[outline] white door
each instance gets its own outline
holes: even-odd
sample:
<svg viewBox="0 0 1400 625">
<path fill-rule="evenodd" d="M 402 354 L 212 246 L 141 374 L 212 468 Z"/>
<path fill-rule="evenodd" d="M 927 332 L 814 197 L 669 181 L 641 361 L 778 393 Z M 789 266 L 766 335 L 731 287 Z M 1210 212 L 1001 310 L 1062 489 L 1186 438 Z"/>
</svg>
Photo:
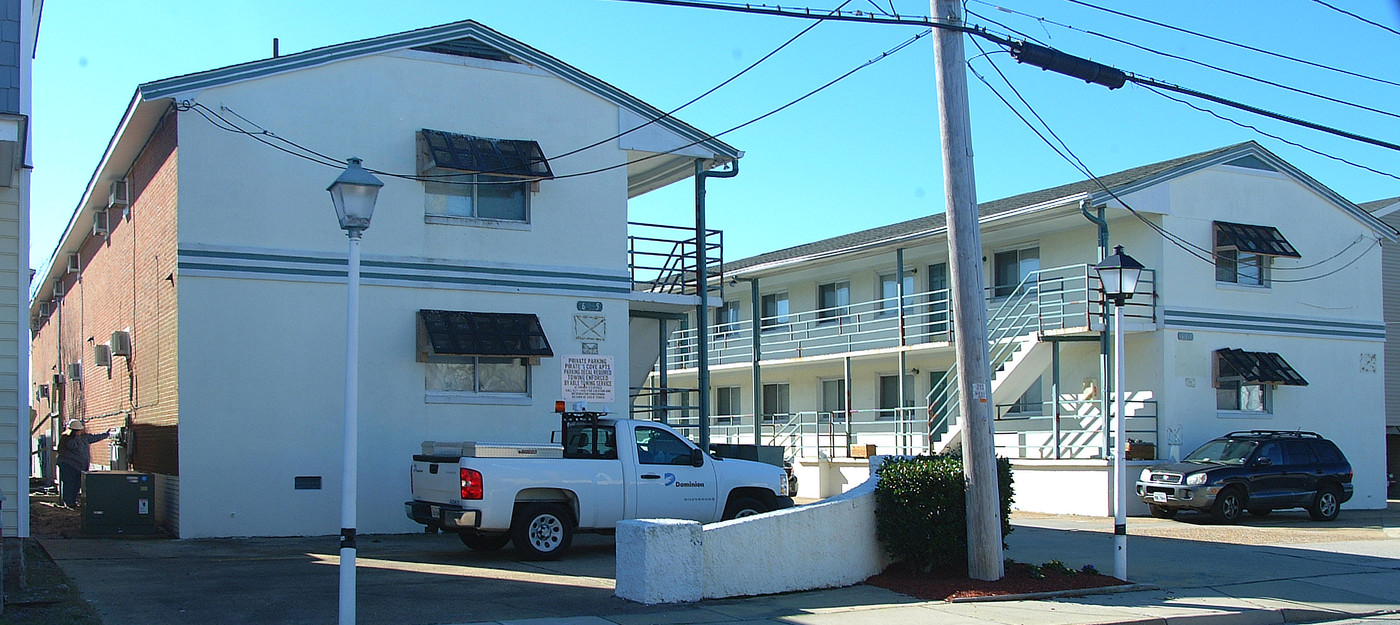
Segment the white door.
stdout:
<svg viewBox="0 0 1400 625">
<path fill-rule="evenodd" d="M 696 448 L 662 427 L 638 426 L 635 430 L 638 479 L 635 484 L 637 518 L 666 518 L 695 520 L 703 523 L 717 520 L 722 511 L 716 499 L 717 486 L 713 459 L 705 454 L 702 466 L 694 467 L 691 461 L 691 452 Z"/>
</svg>

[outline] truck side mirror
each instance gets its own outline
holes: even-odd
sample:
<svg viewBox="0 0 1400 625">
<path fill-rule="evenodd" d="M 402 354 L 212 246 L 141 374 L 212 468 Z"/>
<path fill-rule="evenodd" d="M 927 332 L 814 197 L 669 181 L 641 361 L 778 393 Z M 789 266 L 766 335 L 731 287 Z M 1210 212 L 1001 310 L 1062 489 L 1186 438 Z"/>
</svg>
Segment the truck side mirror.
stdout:
<svg viewBox="0 0 1400 625">
<path fill-rule="evenodd" d="M 704 454 L 703 450 L 691 448 L 691 464 L 695 467 L 702 467 L 704 464 Z"/>
</svg>

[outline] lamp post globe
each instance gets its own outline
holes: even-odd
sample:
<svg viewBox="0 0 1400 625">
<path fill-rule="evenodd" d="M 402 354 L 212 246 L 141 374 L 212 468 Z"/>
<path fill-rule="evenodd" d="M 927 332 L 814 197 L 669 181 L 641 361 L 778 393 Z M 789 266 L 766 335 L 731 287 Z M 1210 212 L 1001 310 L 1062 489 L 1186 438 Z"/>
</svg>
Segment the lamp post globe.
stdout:
<svg viewBox="0 0 1400 625">
<path fill-rule="evenodd" d="M 361 159 L 353 157 L 348 159 L 346 168 L 328 188 L 341 228 L 348 232 L 356 230 L 361 231 L 369 227 L 379 190 L 384 183 L 361 166 Z"/>
<path fill-rule="evenodd" d="M 1119 245 L 1114 247 L 1114 253 L 1095 266 L 1095 270 L 1101 280 L 1105 297 L 1109 300 L 1120 306 L 1135 293 L 1137 283 L 1144 266 L 1132 257 L 1123 252 L 1123 247 Z"/>
</svg>

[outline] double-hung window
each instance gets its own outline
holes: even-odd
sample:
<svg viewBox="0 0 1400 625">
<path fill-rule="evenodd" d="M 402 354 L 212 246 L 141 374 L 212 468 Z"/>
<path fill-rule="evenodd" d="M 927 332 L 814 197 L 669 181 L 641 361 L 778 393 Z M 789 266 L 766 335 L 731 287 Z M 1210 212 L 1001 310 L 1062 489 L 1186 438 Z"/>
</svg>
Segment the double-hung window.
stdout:
<svg viewBox="0 0 1400 625">
<path fill-rule="evenodd" d="M 424 129 L 417 133 L 419 175 L 424 182 L 426 220 L 432 223 L 449 223 L 481 225 L 529 224 L 529 201 L 533 183 L 553 177 L 539 144 L 528 140 L 495 139 Z"/>
<path fill-rule="evenodd" d="M 1270 286 L 1272 259 L 1277 256 L 1295 258 L 1301 257 L 1294 247 L 1284 238 L 1277 228 L 1217 221 L 1213 224 L 1216 282 L 1261 287 Z"/>
<path fill-rule="evenodd" d="M 838 321 L 849 314 L 850 296 L 850 286 L 848 281 L 832 282 L 818 285 L 817 317 L 819 323 Z"/>
<path fill-rule="evenodd" d="M 787 292 L 781 292 L 762 295 L 760 305 L 762 318 L 761 324 L 762 330 L 778 330 L 785 329 L 789 321 L 789 301 Z"/>
<path fill-rule="evenodd" d="M 1029 276 L 1040 269 L 1040 262 L 1038 246 L 1022 249 L 999 252 L 994 255 L 994 276 L 993 297 L 1007 297 L 1014 293 L 1020 284 Z"/>
</svg>

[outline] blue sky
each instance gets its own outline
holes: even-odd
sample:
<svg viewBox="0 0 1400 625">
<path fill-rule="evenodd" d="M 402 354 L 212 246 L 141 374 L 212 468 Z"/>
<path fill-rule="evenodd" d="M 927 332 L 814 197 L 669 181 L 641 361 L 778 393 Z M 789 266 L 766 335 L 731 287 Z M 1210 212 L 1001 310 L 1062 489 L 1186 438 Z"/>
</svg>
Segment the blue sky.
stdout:
<svg viewBox="0 0 1400 625">
<path fill-rule="evenodd" d="M 138 83 L 265 58 L 277 36 L 283 54 L 471 18 L 551 54 L 668 111 L 736 73 L 810 24 L 802 20 L 598 0 L 306 1 L 177 2 L 161 0 L 74 0 L 46 2 L 34 68 L 34 91 L 31 266 L 46 264 Z M 740 177 L 709 183 L 709 226 L 725 230 L 725 257 L 733 259 L 943 211 L 931 36 L 776 115 L 722 138 L 746 152 Z M 1400 88 L 1278 59 L 1105 13 L 1064 0 L 1001 0 L 1002 7 L 1049 20 L 1044 22 L 970 0 L 968 21 L 1007 34 L 994 20 L 1051 46 L 1132 72 L 1400 144 L 1400 119 L 1282 90 L 1051 24 L 1057 22 L 1382 111 L 1396 112 Z M 1356 203 L 1400 195 L 1400 179 L 1359 169 L 1232 125 L 1135 86 L 1113 91 L 1016 63 L 1006 53 L 993 53 L 971 64 L 1009 98 L 1016 100 L 988 63 L 994 63 L 1092 171 L 1101 174 L 1253 139 Z M 1144 2 L 1095 0 L 1093 4 L 1400 84 L 1400 36 L 1307 0 L 1267 0 Z M 704 131 L 719 132 L 768 112 L 875 57 L 921 31 L 915 27 L 826 22 L 734 83 L 676 114 Z M 1084 178 L 1023 125 L 975 76 L 969 76 L 979 200 L 986 201 Z M 1200 105 L 1321 152 L 1400 176 L 1400 152 L 1337 138 L 1215 105 Z M 632 200 L 633 220 L 685 225 L 693 219 L 693 186 L 684 182 Z M 1393 0 L 1330 1 L 1400 31 L 1400 9 Z M 876 5 L 904 14 L 928 15 L 928 3 L 918 0 L 851 0 L 846 8 L 873 11 Z M 841 0 L 823 0 L 812 7 L 835 8 Z M 968 57 L 980 54 L 969 41 Z"/>
</svg>

